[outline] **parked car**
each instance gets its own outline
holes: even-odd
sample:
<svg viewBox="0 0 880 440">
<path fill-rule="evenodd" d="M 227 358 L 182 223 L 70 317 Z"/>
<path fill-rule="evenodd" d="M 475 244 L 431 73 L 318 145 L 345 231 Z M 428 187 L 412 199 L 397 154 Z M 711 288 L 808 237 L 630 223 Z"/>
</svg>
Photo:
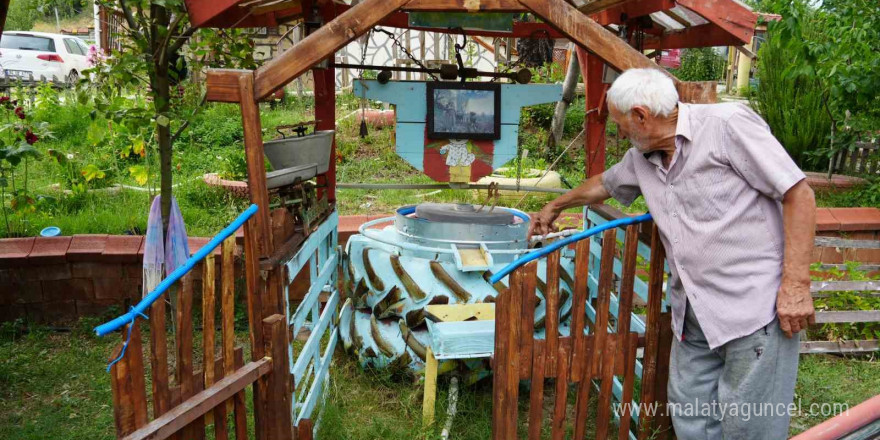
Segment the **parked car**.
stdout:
<svg viewBox="0 0 880 440">
<path fill-rule="evenodd" d="M 67 35 L 37 32 L 21 31 L 3 32 L 0 38 L 0 68 L 7 78 L 15 78 L 25 80 L 39 80 L 42 75 L 48 80 L 64 81 L 73 85 L 79 78 L 82 71 L 90 67 L 87 57 L 88 47 L 84 41 L 79 38 Z"/>
</svg>

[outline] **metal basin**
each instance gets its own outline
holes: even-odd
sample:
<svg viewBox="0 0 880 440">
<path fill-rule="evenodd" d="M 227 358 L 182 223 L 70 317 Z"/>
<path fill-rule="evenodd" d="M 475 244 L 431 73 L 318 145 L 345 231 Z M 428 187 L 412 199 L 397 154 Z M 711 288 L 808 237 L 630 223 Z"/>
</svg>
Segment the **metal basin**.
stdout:
<svg viewBox="0 0 880 440">
<path fill-rule="evenodd" d="M 291 137 L 264 142 L 264 153 L 275 171 L 279 171 L 289 168 L 301 168 L 312 164 L 316 174 L 322 174 L 327 172 L 329 168 L 330 153 L 334 134 L 334 130 L 324 130 L 300 137 Z M 315 176 L 302 176 L 304 181 Z"/>
</svg>

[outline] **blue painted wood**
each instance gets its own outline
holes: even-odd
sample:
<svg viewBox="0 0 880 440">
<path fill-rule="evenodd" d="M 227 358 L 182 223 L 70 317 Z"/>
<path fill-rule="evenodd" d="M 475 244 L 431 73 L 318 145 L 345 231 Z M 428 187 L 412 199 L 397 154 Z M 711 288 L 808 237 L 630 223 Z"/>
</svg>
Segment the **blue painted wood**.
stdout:
<svg viewBox="0 0 880 440">
<path fill-rule="evenodd" d="M 435 357 L 439 360 L 448 359 L 465 359 L 490 357 L 494 351 L 495 320 L 474 321 L 434 322 L 427 320 L 429 333 L 431 338 L 431 347 Z"/>
<path fill-rule="evenodd" d="M 397 154 L 414 167 L 437 180 L 445 181 L 440 176 L 444 173 L 433 169 L 425 171 L 425 152 L 429 144 L 425 140 L 427 111 L 426 104 L 426 83 L 413 81 L 394 81 L 382 84 L 374 80 L 358 80 L 353 83 L 353 92 L 356 96 L 386 102 L 395 105 L 397 119 L 395 137 Z M 544 103 L 560 101 L 562 95 L 561 84 L 502 84 L 501 89 L 501 128 L 500 139 L 494 141 L 490 159 L 478 155 L 477 159 L 486 163 L 490 169 L 471 172 L 473 177 L 479 178 L 515 159 L 519 134 L 519 125 L 522 107 Z"/>
<path fill-rule="evenodd" d="M 329 298 L 322 314 L 312 330 L 311 335 L 303 347 L 290 373 L 294 376 L 295 383 L 300 383 L 306 370 L 308 363 L 314 360 L 313 357 L 315 352 L 320 350 L 320 343 L 323 335 L 335 318 L 337 307 L 339 303 L 340 295 L 338 291 L 334 291 Z M 331 329 L 335 335 L 335 324 Z"/>
<path fill-rule="evenodd" d="M 324 385 L 329 379 L 329 368 L 334 351 L 339 338 L 338 332 L 331 332 L 329 341 L 324 353 L 320 360 L 320 366 L 317 373 L 298 415 L 293 426 L 297 426 L 301 420 L 311 418 L 319 397 L 323 395 L 322 390 Z"/>
</svg>

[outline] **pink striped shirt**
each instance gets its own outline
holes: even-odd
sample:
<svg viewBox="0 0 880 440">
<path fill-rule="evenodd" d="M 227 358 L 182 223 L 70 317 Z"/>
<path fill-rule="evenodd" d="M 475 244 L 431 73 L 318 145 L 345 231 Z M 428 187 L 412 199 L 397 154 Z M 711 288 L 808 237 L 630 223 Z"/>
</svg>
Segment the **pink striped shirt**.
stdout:
<svg viewBox="0 0 880 440">
<path fill-rule="evenodd" d="M 745 105 L 730 103 L 701 105 L 679 103 L 675 151 L 668 170 L 662 166 L 661 152 L 643 154 L 634 148 L 629 150 L 621 161 L 603 173 L 604 186 L 615 199 L 627 206 L 642 194 L 661 233 L 671 274 L 667 289 L 667 298 L 672 309 L 673 332 L 681 339 L 686 301 L 690 301 L 710 346 L 716 348 L 731 340 L 748 335 L 772 321 L 776 315 L 775 302 L 782 275 L 784 237 L 781 199 L 787 191 L 805 177 L 760 117 Z"/>
</svg>

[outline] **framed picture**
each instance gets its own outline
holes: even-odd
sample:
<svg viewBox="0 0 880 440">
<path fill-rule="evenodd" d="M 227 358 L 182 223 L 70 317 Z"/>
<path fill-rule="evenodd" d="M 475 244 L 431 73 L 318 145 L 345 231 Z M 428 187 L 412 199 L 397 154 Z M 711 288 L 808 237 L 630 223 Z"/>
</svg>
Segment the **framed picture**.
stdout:
<svg viewBox="0 0 880 440">
<path fill-rule="evenodd" d="M 427 138 L 432 139 L 462 139 L 495 140 L 500 138 L 500 118 L 501 109 L 500 84 L 495 83 L 429 82 L 427 86 Z"/>
</svg>

